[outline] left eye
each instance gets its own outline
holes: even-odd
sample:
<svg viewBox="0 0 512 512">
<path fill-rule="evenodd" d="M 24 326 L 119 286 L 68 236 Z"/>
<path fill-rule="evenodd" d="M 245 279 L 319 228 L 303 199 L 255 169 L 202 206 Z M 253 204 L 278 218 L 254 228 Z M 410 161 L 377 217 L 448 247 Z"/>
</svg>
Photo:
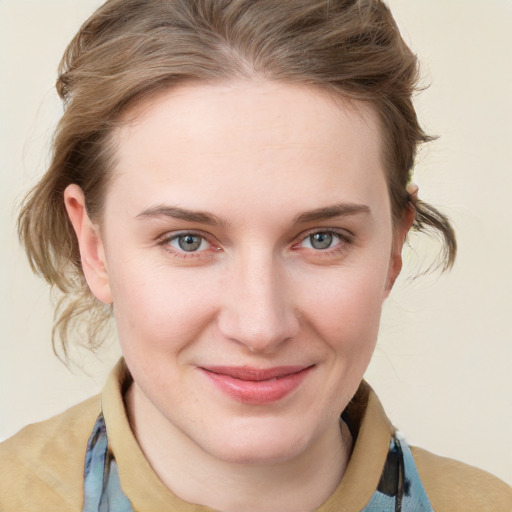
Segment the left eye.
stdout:
<svg viewBox="0 0 512 512">
<path fill-rule="evenodd" d="M 206 239 L 202 236 L 197 234 L 191 233 L 183 233 L 173 236 L 168 242 L 168 244 L 175 249 L 186 252 L 195 252 L 206 249 L 210 246 Z"/>
<path fill-rule="evenodd" d="M 317 250 L 323 250 L 328 249 L 339 244 L 342 240 L 341 235 L 333 232 L 323 231 L 325 232 L 318 232 L 311 234 L 304 239 L 301 244 L 302 247 L 311 248 Z"/>
</svg>

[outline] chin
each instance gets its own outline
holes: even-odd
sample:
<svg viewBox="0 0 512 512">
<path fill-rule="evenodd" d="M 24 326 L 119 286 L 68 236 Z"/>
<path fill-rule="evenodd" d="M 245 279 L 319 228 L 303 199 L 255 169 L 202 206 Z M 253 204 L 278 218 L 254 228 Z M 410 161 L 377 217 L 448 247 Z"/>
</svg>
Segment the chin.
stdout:
<svg viewBox="0 0 512 512">
<path fill-rule="evenodd" d="M 299 455 L 302 451 L 295 446 L 285 447 L 276 447 L 268 444 L 265 446 L 258 445 L 246 446 L 237 446 L 232 448 L 224 447 L 218 452 L 214 454 L 217 458 L 231 464 L 255 465 L 269 465 L 283 463 L 293 459 Z"/>
<path fill-rule="evenodd" d="M 282 463 L 297 457 L 306 450 L 309 444 L 307 435 L 298 433 L 293 434 L 288 430 L 280 430 L 276 428 L 266 428 L 257 425 L 254 429 L 248 428 L 230 431 L 230 437 L 226 437 L 225 431 L 216 442 L 212 442 L 209 447 L 203 446 L 208 452 L 216 458 L 229 463 L 254 465 L 273 464 Z"/>
</svg>

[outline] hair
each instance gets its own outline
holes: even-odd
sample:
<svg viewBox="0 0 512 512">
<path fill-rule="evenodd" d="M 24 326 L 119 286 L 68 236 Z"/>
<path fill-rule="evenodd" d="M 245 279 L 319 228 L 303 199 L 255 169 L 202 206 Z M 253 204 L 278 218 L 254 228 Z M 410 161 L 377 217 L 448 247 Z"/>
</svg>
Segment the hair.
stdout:
<svg viewBox="0 0 512 512">
<path fill-rule="evenodd" d="M 95 298 L 88 287 L 82 271 L 78 244 L 64 206 L 63 193 L 68 184 L 77 183 L 85 193 L 87 210 L 93 221 L 100 219 L 115 152 L 112 134 L 130 108 L 157 93 L 187 82 L 219 83 L 231 80 L 260 78 L 315 87 L 345 99 L 362 101 L 372 106 L 380 122 L 382 151 L 394 223 L 398 222 L 409 207 L 415 210 L 414 229 L 439 236 L 443 242 L 440 258 L 443 269 L 451 268 L 455 258 L 456 244 L 453 230 L 447 218 L 432 206 L 409 195 L 405 188 L 410 181 L 417 152 L 421 144 L 432 140 L 419 125 L 412 99 L 418 88 L 419 73 L 417 59 L 403 40 L 388 7 L 378 0 L 108 0 L 82 26 L 67 48 L 60 64 L 56 88 L 66 108 L 55 132 L 51 164 L 45 175 L 24 199 L 18 221 L 18 231 L 33 270 L 62 292 L 57 306 L 52 339 L 55 352 L 58 339 L 66 359 L 68 340 L 78 327 L 85 328 L 85 345 L 94 348 L 100 344 L 103 328 L 111 315 L 110 309 Z"/>
</svg>

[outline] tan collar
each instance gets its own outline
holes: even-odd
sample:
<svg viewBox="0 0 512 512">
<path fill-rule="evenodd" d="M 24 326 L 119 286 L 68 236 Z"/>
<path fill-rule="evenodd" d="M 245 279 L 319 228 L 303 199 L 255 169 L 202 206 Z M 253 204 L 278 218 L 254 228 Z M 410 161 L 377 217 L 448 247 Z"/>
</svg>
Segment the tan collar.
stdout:
<svg viewBox="0 0 512 512">
<path fill-rule="evenodd" d="M 122 358 L 108 378 L 102 393 L 102 406 L 110 447 L 117 461 L 122 488 L 132 503 L 134 509 L 142 511 L 157 510 L 161 512 L 187 512 L 212 511 L 208 507 L 190 504 L 178 498 L 163 484 L 153 470 L 144 456 L 130 428 L 126 414 L 123 398 L 124 393 L 131 382 L 131 377 Z M 355 440 L 351 457 L 343 478 L 329 499 L 314 512 L 358 512 L 367 504 L 377 487 L 387 454 L 390 438 L 394 431 L 377 397 L 369 385 L 363 381 L 351 402 L 343 413 L 343 417 L 348 424 Z"/>
</svg>

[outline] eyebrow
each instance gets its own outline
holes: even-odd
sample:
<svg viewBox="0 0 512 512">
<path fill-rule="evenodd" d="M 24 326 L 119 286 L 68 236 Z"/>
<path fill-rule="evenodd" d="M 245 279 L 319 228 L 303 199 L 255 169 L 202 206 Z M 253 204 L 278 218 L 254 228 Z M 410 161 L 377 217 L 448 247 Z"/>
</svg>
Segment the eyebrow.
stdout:
<svg viewBox="0 0 512 512">
<path fill-rule="evenodd" d="M 370 208 L 366 205 L 362 204 L 348 203 L 342 203 L 307 211 L 297 216 L 294 220 L 294 224 L 302 224 L 334 218 L 338 217 L 342 217 L 365 213 L 367 214 L 371 212 Z"/>
<path fill-rule="evenodd" d="M 228 222 L 210 213 L 199 211 L 194 211 L 168 205 L 159 205 L 145 209 L 135 217 L 139 219 L 166 217 L 197 223 L 215 226 L 227 226 Z M 342 203 L 307 211 L 300 214 L 294 218 L 293 224 L 306 224 L 306 223 L 359 214 L 362 213 L 370 213 L 370 209 L 366 204 Z"/>
<path fill-rule="evenodd" d="M 227 224 L 226 222 L 214 215 L 206 212 L 194 211 L 167 205 L 158 205 L 144 210 L 135 217 L 138 219 L 155 218 L 162 217 L 166 217 L 214 226 Z"/>
</svg>

